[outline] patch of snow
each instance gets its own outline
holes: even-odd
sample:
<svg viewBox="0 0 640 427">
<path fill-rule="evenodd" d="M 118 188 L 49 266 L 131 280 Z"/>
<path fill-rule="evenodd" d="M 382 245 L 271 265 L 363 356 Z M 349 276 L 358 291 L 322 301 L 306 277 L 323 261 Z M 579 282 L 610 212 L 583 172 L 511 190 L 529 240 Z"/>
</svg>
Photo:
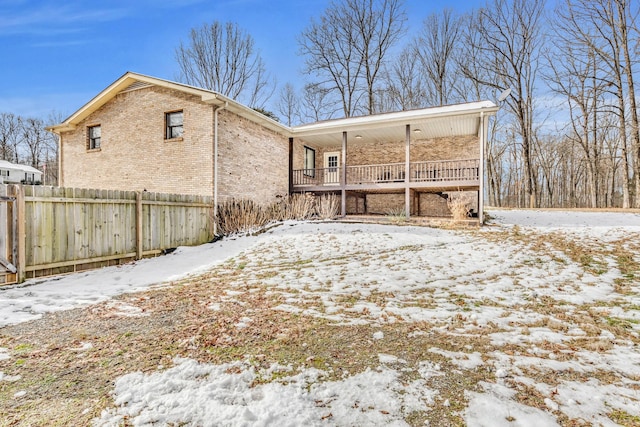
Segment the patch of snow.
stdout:
<svg viewBox="0 0 640 427">
<path fill-rule="evenodd" d="M 383 364 L 395 364 L 399 363 L 402 364 L 407 364 L 407 361 L 396 356 L 387 354 L 378 354 L 378 358 L 380 363 Z"/>
<path fill-rule="evenodd" d="M 373 339 L 378 340 L 382 340 L 384 337 L 384 333 L 382 331 L 378 331 L 373 334 Z"/>
<path fill-rule="evenodd" d="M 469 353 L 448 351 L 433 347 L 428 350 L 429 352 L 442 355 L 450 359 L 452 363 L 461 368 L 469 370 L 473 370 L 484 364 L 481 353 L 477 352 Z"/>
<path fill-rule="evenodd" d="M 6 348 L 0 347 L 0 361 L 10 359 L 9 350 Z"/>
<path fill-rule="evenodd" d="M 505 378 L 510 375 L 509 374 L 507 370 L 505 369 L 500 368 L 495 372 L 495 376 L 498 378 Z"/>
<path fill-rule="evenodd" d="M 422 378 L 404 386 L 398 379 L 400 373 L 382 366 L 377 371 L 369 370 L 340 381 L 321 381 L 324 372 L 314 369 L 307 369 L 295 375 L 251 387 L 261 373 L 245 362 L 216 365 L 203 364 L 189 359 L 177 359 L 175 366 L 165 371 L 145 374 L 139 372 L 126 375 L 116 380 L 114 394 L 116 407 L 105 411 L 93 423 L 97 426 L 106 426 L 121 423 L 125 418 L 134 425 L 174 424 L 207 425 L 212 419 L 224 426 L 269 425 L 292 426 L 296 425 L 315 426 L 328 424 L 383 426 L 405 426 L 403 417 L 413 411 L 426 409 L 433 401 L 434 392 L 426 387 Z"/>
<path fill-rule="evenodd" d="M 593 378 L 584 382 L 564 381 L 553 390 L 554 396 L 553 406 L 568 417 L 584 424 L 611 426 L 617 425 L 606 415 L 614 410 L 618 410 L 635 415 L 638 411 L 638 403 L 640 399 L 640 391 L 636 389 L 631 389 L 612 384 L 603 384 Z"/>
<path fill-rule="evenodd" d="M 252 320 L 251 318 L 247 317 L 242 317 L 239 322 L 235 324 L 236 328 L 240 328 L 240 329 L 248 327 Z"/>
<path fill-rule="evenodd" d="M 635 227 L 640 229 L 640 214 L 636 213 L 622 212 L 590 211 L 580 211 L 553 209 L 554 210 L 534 209 L 524 209 L 504 210 L 489 208 L 488 212 L 492 218 L 491 222 L 503 225 L 514 225 L 530 227 L 575 228 L 583 228 L 587 227 L 594 228 L 600 227 L 619 228 Z"/>
<path fill-rule="evenodd" d="M 119 317 L 142 317 L 150 315 L 144 312 L 141 308 L 118 300 L 113 300 L 109 301 L 105 304 L 106 309 L 109 310 L 112 315 Z"/>
<path fill-rule="evenodd" d="M 41 317 L 44 313 L 70 309 L 100 302 L 117 295 L 143 290 L 155 285 L 182 279 L 188 276 L 205 272 L 228 258 L 235 256 L 258 241 L 257 237 L 248 236 L 236 239 L 225 239 L 214 243 L 191 247 L 181 247 L 172 253 L 164 256 L 140 260 L 133 263 L 43 279 L 34 279 L 21 284 L 0 287 L 0 327 L 32 320 Z"/>
<path fill-rule="evenodd" d="M 472 427 L 511 427 L 515 426 L 530 427 L 550 427 L 559 425 L 551 414 L 536 408 L 524 405 L 513 400 L 516 392 L 503 385 L 481 382 L 480 384 L 486 392 L 482 393 L 465 391 L 465 396 L 470 400 L 464 415 L 467 426 Z"/>
<path fill-rule="evenodd" d="M 80 345 L 80 347 L 72 348 L 69 350 L 81 352 L 83 351 L 87 351 L 93 348 L 93 344 L 88 342 L 81 342 Z"/>
<path fill-rule="evenodd" d="M 21 379 L 23 377 L 20 375 L 14 375 L 16 376 L 7 375 L 2 372 L 0 372 L 0 381 L 13 382 L 15 382 Z"/>
</svg>

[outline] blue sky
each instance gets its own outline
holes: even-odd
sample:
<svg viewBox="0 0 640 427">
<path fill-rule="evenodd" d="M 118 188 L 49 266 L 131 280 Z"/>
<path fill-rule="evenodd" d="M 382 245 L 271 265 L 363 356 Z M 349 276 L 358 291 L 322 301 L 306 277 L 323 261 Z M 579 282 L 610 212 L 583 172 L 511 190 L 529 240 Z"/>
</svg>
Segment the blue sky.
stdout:
<svg viewBox="0 0 640 427">
<path fill-rule="evenodd" d="M 12 112 L 20 115 L 47 118 L 51 112 L 66 117 L 127 71 L 131 71 L 173 80 L 177 78 L 178 70 L 173 53 L 181 40 L 186 40 L 190 29 L 216 20 L 236 22 L 253 36 L 269 71 L 275 75 L 280 86 L 288 82 L 300 86 L 304 78 L 300 73 L 304 60 L 298 56 L 297 37 L 313 17 L 319 16 L 329 4 L 330 0 L 175 0 L 171 1 L 137 0 L 112 0 L 102 1 L 70 0 L 0 0 L 0 50 L 3 60 L 0 69 L 0 112 Z M 422 21 L 428 14 L 439 11 L 444 7 L 455 7 L 458 12 L 466 12 L 485 4 L 485 0 L 467 0 L 448 3 L 432 0 L 405 0 L 408 22 L 407 39 L 420 28 Z"/>
</svg>

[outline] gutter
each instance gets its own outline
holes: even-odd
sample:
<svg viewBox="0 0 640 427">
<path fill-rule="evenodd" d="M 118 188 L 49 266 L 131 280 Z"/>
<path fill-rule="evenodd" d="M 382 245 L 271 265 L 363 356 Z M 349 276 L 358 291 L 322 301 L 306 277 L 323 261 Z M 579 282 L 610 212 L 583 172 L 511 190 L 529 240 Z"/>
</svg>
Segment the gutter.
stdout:
<svg viewBox="0 0 640 427">
<path fill-rule="evenodd" d="M 405 112 L 382 113 L 377 115 L 354 117 L 338 119 L 297 126 L 291 129 L 294 137 L 301 137 L 315 135 L 323 133 L 336 132 L 344 130 L 353 131 L 378 128 L 405 124 L 409 121 L 426 121 L 443 118 L 452 117 L 488 115 L 493 115 L 499 110 L 499 106 L 483 106 L 481 107 L 465 110 L 450 109 L 450 110 L 428 113 L 424 113 L 424 109 Z"/>
</svg>

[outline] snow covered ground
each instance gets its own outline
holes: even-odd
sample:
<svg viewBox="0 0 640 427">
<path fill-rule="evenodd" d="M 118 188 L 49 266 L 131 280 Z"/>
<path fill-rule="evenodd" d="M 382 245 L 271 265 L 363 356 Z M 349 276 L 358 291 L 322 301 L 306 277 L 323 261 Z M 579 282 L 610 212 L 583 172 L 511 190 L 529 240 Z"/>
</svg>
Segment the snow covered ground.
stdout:
<svg viewBox="0 0 640 427">
<path fill-rule="evenodd" d="M 467 405 L 460 414 L 469 426 L 555 425 L 570 420 L 598 426 L 640 421 L 640 286 L 635 275 L 624 269 L 640 265 L 640 215 L 632 213 L 491 210 L 492 225 L 479 230 L 449 230 L 407 226 L 329 223 L 287 223 L 256 237 L 240 237 L 194 248 L 181 248 L 167 256 L 126 265 L 0 288 L 0 327 L 38 318 L 44 313 L 92 304 L 122 293 L 138 291 L 215 268 L 223 274 L 227 268 L 243 272 L 228 283 L 227 300 L 259 287 L 284 301 L 276 309 L 326 319 L 337 324 L 382 326 L 402 322 L 430 325 L 431 330 L 455 337 L 488 336 L 492 350 L 482 353 L 470 345 L 466 352 L 453 352 L 435 346 L 428 351 L 448 358 L 461 372 L 483 370 L 492 373 L 490 380 L 479 383 L 480 389 L 466 392 Z M 184 358 L 175 358 L 173 366 L 150 373 L 131 373 L 115 379 L 114 405 L 93 422 L 97 425 L 119 425 L 125 418 L 135 425 L 384 425 L 405 425 L 409 414 L 454 402 L 442 402 L 431 380 L 445 374 L 441 366 L 425 360 L 412 368 L 396 354 L 378 354 L 379 366 L 336 381 L 323 379 L 327 373 L 317 368 L 299 369 L 274 363 L 266 369 L 244 360 L 216 366 Z M 523 403 L 523 389 L 538 401 L 537 405 Z M 406 340 L 431 332 L 417 327 Z M 9 350 L 0 348 L 0 361 L 11 357 Z M 371 340 L 386 340 L 381 331 L 372 335 Z M 400 379 L 408 371 L 415 371 L 411 381 Z M 620 250 L 627 254 L 623 265 Z"/>
</svg>

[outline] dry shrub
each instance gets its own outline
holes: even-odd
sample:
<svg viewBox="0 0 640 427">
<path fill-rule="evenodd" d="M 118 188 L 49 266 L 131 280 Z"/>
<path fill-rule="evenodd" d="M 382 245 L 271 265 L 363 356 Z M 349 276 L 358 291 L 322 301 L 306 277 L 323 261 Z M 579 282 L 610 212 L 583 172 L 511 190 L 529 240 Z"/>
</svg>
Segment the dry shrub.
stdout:
<svg viewBox="0 0 640 427">
<path fill-rule="evenodd" d="M 339 213 L 339 202 L 338 197 L 334 194 L 324 194 L 315 198 L 315 212 L 318 218 L 323 220 L 336 218 Z"/>
<path fill-rule="evenodd" d="M 250 232 L 261 228 L 268 224 L 271 220 L 269 213 L 259 205 L 252 201 L 247 199 L 237 200 L 234 199 L 218 205 L 218 214 L 217 216 L 218 232 L 223 235 L 227 235 Z"/>
<path fill-rule="evenodd" d="M 277 202 L 272 204 L 266 208 L 266 211 L 272 221 L 299 220 L 305 220 L 311 218 L 314 212 L 314 199 L 313 195 L 309 193 L 303 194 L 296 194 L 288 196 L 278 196 L 280 200 Z"/>
<path fill-rule="evenodd" d="M 269 205 L 265 210 L 267 215 L 273 221 L 283 221 L 289 218 L 289 207 L 288 196 L 277 196 L 279 200 L 276 202 Z"/>
<path fill-rule="evenodd" d="M 319 218 L 326 219 L 337 216 L 338 208 L 338 201 L 336 195 L 325 195 L 317 199 L 310 193 L 279 196 L 279 201 L 263 207 L 248 199 L 226 201 L 218 206 L 218 233 L 223 236 L 240 233 L 254 232 L 273 222 L 289 220 L 309 220 L 316 214 Z"/>
<path fill-rule="evenodd" d="M 310 219 L 314 213 L 314 196 L 310 193 L 303 194 L 295 194 L 290 196 L 285 200 L 288 204 L 288 217 L 284 219 L 303 220 Z"/>
<path fill-rule="evenodd" d="M 464 220 L 468 218 L 470 213 L 471 205 L 471 198 L 469 194 L 465 193 L 455 193 L 453 194 L 449 194 L 449 198 L 447 199 L 447 203 L 448 207 L 452 214 L 454 220 Z"/>
</svg>

